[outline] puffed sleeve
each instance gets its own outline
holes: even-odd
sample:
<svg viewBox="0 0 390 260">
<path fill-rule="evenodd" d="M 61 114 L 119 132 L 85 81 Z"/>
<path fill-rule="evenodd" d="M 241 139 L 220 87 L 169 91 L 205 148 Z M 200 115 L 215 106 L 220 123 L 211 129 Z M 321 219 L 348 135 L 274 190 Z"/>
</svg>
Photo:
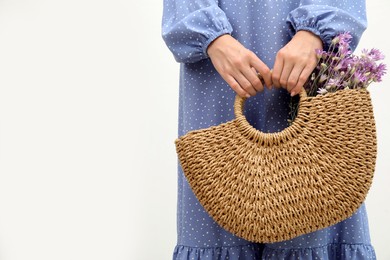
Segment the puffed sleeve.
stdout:
<svg viewBox="0 0 390 260">
<path fill-rule="evenodd" d="M 366 8 L 365 0 L 301 0 L 299 7 L 291 11 L 288 16 L 286 21 L 289 26 L 290 35 L 293 36 L 297 31 L 302 30 L 310 31 L 318 36 L 322 39 L 324 50 L 328 50 L 332 39 L 338 34 L 344 32 L 349 32 L 352 37 L 350 45 L 352 52 L 357 46 L 361 36 L 367 27 Z"/>
<path fill-rule="evenodd" d="M 219 8 L 216 0 L 164 0 L 162 23 L 162 37 L 168 47 L 173 54 L 176 61 L 184 63 L 193 63 L 209 57 L 206 51 L 208 46 L 213 40 L 222 35 L 232 33 L 232 27 L 228 20 L 224 11 Z"/>
</svg>

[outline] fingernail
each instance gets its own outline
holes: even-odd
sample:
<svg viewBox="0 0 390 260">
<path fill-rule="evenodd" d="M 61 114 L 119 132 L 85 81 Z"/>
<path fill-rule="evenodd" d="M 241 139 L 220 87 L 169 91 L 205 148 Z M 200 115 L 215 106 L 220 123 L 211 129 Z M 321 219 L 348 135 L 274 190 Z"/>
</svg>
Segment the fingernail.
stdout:
<svg viewBox="0 0 390 260">
<path fill-rule="evenodd" d="M 292 98 L 295 94 L 296 93 L 292 91 L 291 94 L 291 96 Z"/>
<path fill-rule="evenodd" d="M 246 96 L 247 98 L 251 97 L 247 92 Z"/>
</svg>

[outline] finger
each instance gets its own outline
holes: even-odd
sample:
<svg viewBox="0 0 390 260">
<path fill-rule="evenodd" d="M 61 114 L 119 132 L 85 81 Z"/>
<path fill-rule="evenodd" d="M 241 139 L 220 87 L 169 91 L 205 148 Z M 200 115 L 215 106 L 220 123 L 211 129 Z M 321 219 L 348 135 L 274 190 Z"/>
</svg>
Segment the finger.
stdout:
<svg viewBox="0 0 390 260">
<path fill-rule="evenodd" d="M 273 69 L 270 69 L 270 74 L 271 84 L 267 85 L 269 89 L 271 89 L 273 85 L 272 81 L 272 77 Z"/>
<path fill-rule="evenodd" d="M 291 71 L 290 75 L 288 77 L 286 87 L 287 85 L 287 91 L 290 92 L 291 92 L 292 89 L 295 88 L 298 82 L 300 76 L 304 68 L 304 65 L 302 64 L 295 64 Z"/>
<path fill-rule="evenodd" d="M 276 57 L 273 69 L 272 70 L 272 85 L 277 88 L 280 88 L 281 86 L 280 80 L 284 64 L 284 62 L 282 58 L 277 54 Z"/>
<path fill-rule="evenodd" d="M 312 66 L 306 66 L 302 71 L 298 79 L 298 81 L 296 85 L 291 91 L 291 96 L 293 96 L 301 91 L 302 88 L 306 82 L 309 78 L 313 70 L 315 65 L 310 65 Z"/>
<path fill-rule="evenodd" d="M 248 92 L 243 89 L 233 76 L 229 75 L 226 75 L 224 78 L 224 79 L 235 92 L 241 97 L 245 97 L 249 98 L 250 96 Z"/>
<path fill-rule="evenodd" d="M 254 67 L 251 67 L 251 69 L 260 82 L 261 86 L 260 84 L 260 90 L 258 89 L 256 90 L 261 91 L 265 88 L 263 87 L 266 87 L 265 82 L 263 78 L 259 72 L 257 71 L 256 70 Z"/>
<path fill-rule="evenodd" d="M 279 82 L 280 82 L 281 87 L 287 89 L 287 82 L 290 75 L 294 66 L 294 64 L 290 62 L 284 62 L 283 67 L 283 69 L 280 78 Z"/>
<path fill-rule="evenodd" d="M 260 73 L 258 73 L 256 69 L 253 67 L 251 67 L 252 72 L 259 78 L 260 80 L 259 75 L 260 77 Z"/>
<path fill-rule="evenodd" d="M 254 67 L 255 68 L 257 72 L 259 72 L 262 77 L 264 81 L 266 86 L 271 86 L 272 84 L 271 72 L 268 66 L 264 63 L 253 53 L 250 61 L 250 66 Z"/>
<path fill-rule="evenodd" d="M 251 68 L 259 79 L 264 89 L 264 87 L 265 87 L 269 89 L 273 88 L 272 87 L 272 85 L 267 85 L 266 86 L 265 81 L 263 77 L 260 73 L 256 71 L 256 69 L 252 67 L 253 68 Z M 272 71 L 270 69 L 270 78 L 271 76 Z"/>
<path fill-rule="evenodd" d="M 297 85 L 302 86 L 304 85 L 309 78 L 316 66 L 316 63 L 314 62 L 305 67 L 302 71 L 300 77 L 299 77 Z"/>
<path fill-rule="evenodd" d="M 235 75 L 233 75 L 233 76 L 243 89 L 252 96 L 256 95 L 257 93 L 256 89 L 255 89 L 247 78 L 240 72 Z"/>
<path fill-rule="evenodd" d="M 263 85 L 259 77 L 257 72 L 256 71 L 253 67 L 249 68 L 249 69 L 242 72 L 243 74 L 251 84 L 256 91 L 262 91 L 263 89 Z"/>
</svg>

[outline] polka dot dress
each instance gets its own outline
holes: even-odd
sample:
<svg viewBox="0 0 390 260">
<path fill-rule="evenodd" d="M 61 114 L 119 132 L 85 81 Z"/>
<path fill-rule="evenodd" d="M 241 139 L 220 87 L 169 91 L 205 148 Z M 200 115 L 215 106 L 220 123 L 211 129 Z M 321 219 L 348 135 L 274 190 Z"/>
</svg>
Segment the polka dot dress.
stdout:
<svg viewBox="0 0 390 260">
<path fill-rule="evenodd" d="M 366 26 L 365 0 L 219 0 L 164 0 L 164 7 L 162 23 L 162 37 L 180 65 L 178 137 L 190 131 L 209 127 L 235 119 L 233 106 L 235 93 L 215 70 L 206 52 L 208 45 L 217 37 L 224 34 L 230 34 L 258 56 L 268 66 L 272 68 L 277 51 L 285 45 L 298 30 L 311 31 L 321 38 L 326 50 L 335 35 L 340 32 L 349 31 L 353 37 L 351 45 L 354 50 Z M 199 203 L 188 184 L 178 160 L 177 244 L 173 250 L 173 260 L 234 259 L 246 260 L 260 259 L 375 259 L 375 251 L 371 244 L 365 204 L 360 207 L 353 216 L 333 226 L 283 242 L 264 244 L 249 242 L 226 231 L 213 220 Z M 290 95 L 284 88 L 261 91 L 246 100 L 244 114 L 251 125 L 264 132 L 278 132 L 288 126 L 288 119 Z"/>
</svg>

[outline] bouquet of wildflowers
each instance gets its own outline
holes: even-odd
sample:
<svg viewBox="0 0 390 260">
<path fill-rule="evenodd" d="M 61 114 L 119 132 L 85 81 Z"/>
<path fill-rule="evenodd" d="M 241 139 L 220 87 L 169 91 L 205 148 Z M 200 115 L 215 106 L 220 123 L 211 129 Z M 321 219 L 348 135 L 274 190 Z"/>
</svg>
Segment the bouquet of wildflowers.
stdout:
<svg viewBox="0 0 390 260">
<path fill-rule="evenodd" d="M 318 61 L 316 68 L 313 71 L 310 79 L 305 83 L 304 87 L 308 96 L 324 95 L 329 92 L 334 92 L 343 89 L 357 89 L 366 88 L 371 82 L 380 82 L 386 71 L 386 64 L 377 62 L 384 59 L 384 55 L 377 49 L 363 49 L 360 56 L 352 54 L 349 44 L 352 36 L 347 32 L 337 35 L 332 41 L 328 51 L 316 50 Z M 290 103 L 291 119 L 288 120 L 290 125 L 296 116 L 297 102 L 292 99 Z"/>
</svg>

